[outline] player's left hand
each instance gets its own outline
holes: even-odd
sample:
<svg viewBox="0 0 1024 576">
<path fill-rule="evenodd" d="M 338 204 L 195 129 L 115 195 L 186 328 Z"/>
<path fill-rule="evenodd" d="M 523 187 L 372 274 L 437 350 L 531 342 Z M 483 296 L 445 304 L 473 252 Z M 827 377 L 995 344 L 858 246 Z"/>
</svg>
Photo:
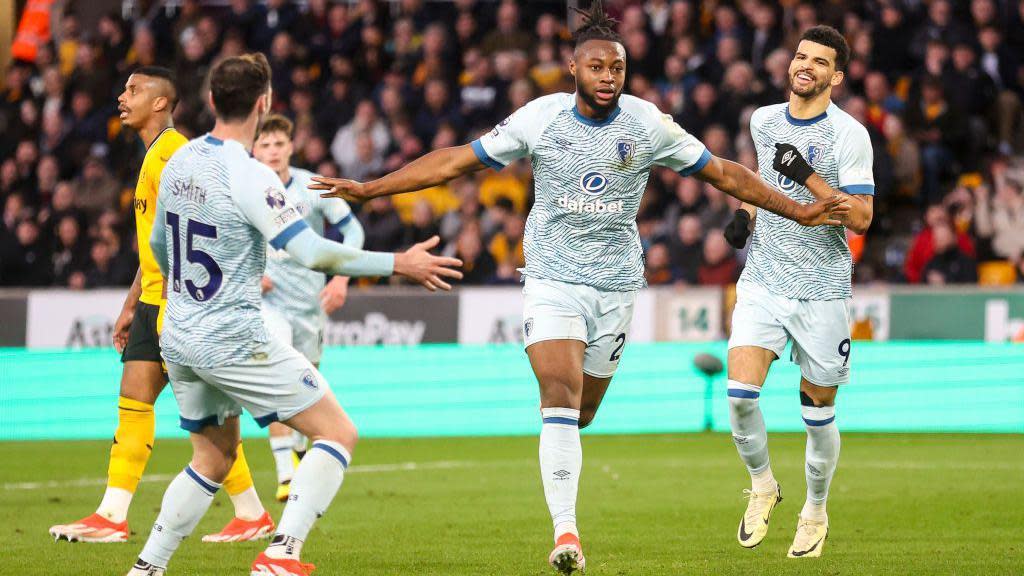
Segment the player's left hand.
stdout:
<svg viewBox="0 0 1024 576">
<path fill-rule="evenodd" d="M 787 178 L 801 185 L 805 185 L 807 180 L 814 172 L 794 145 L 786 143 L 775 143 L 776 152 L 773 161 L 773 168 Z"/>
<path fill-rule="evenodd" d="M 307 187 L 312 190 L 321 191 L 320 197 L 325 198 L 339 198 L 351 202 L 363 202 L 372 198 L 367 192 L 364 184 L 353 180 L 338 178 L 331 178 L 319 176 L 312 176 L 312 182 Z"/>
<path fill-rule="evenodd" d="M 845 195 L 836 195 L 826 199 L 822 199 L 810 204 L 802 205 L 800 212 L 797 216 L 796 221 L 805 226 L 833 225 L 838 226 L 844 226 L 842 219 L 851 211 Z"/>
<path fill-rule="evenodd" d="M 349 282 L 349 278 L 342 276 L 335 276 L 332 280 L 325 285 L 320 294 L 320 304 L 323 311 L 328 315 L 339 309 L 345 304 Z"/>
<path fill-rule="evenodd" d="M 113 333 L 113 343 L 115 350 L 122 354 L 128 342 L 130 329 L 134 316 L 135 309 L 124 307 L 115 322 Z"/>
</svg>

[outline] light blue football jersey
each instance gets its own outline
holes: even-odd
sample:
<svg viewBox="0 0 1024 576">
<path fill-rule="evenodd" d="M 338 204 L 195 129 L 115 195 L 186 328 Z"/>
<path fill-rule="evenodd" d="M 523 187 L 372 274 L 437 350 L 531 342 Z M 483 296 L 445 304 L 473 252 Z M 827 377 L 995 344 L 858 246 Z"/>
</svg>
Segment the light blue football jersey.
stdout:
<svg viewBox="0 0 1024 576">
<path fill-rule="evenodd" d="M 789 114 L 787 103 L 758 108 L 753 114 L 749 123 L 756 148 L 760 175 L 764 181 L 796 201 L 807 203 L 816 200 L 810 191 L 778 173 L 773 167 L 776 143 L 793 144 L 818 174 L 832 187 L 850 194 L 874 194 L 873 151 L 867 130 L 848 114 L 832 103 L 824 113 L 813 119 L 796 119 Z M 741 280 L 753 282 L 775 294 L 800 300 L 830 300 L 851 298 L 852 261 L 844 226 L 807 227 L 766 210 L 758 210 L 750 248 Z"/>
<path fill-rule="evenodd" d="M 265 275 L 273 282 L 273 289 L 264 295 L 264 302 L 283 311 L 308 316 L 321 314 L 319 295 L 325 284 L 326 275 L 301 265 L 284 250 L 268 246 Z M 307 188 L 314 174 L 306 170 L 290 167 L 289 171 L 291 178 L 285 186 L 285 196 L 294 206 L 313 231 L 320 235 L 324 235 L 325 221 L 334 227 L 344 227 L 354 216 L 349 205 L 342 199 L 325 199 L 320 197 L 318 192 Z M 361 248 L 361 243 L 352 247 Z"/>
<path fill-rule="evenodd" d="M 287 198 L 280 180 L 272 170 L 252 158 L 240 143 L 232 140 L 223 141 L 207 135 L 191 141 L 176 152 L 164 170 L 160 188 L 154 240 L 163 236 L 167 267 L 167 304 L 161 340 L 162 354 L 166 361 L 190 367 L 207 368 L 235 364 L 251 359 L 256 347 L 269 339 L 260 313 L 261 297 L 260 281 L 264 272 L 267 241 L 278 249 L 307 227 L 298 210 Z"/>
<path fill-rule="evenodd" d="M 700 171 L 712 157 L 704 145 L 651 103 L 629 95 L 621 95 L 617 109 L 600 122 L 582 116 L 575 108 L 575 94 L 559 93 L 532 100 L 471 145 L 480 160 L 496 170 L 519 158 L 531 157 L 535 184 L 535 202 L 527 220 L 524 238 L 525 276 L 581 284 L 611 291 L 632 291 L 644 286 L 643 253 L 635 220 L 652 167 L 665 166 L 686 175 Z"/>
</svg>

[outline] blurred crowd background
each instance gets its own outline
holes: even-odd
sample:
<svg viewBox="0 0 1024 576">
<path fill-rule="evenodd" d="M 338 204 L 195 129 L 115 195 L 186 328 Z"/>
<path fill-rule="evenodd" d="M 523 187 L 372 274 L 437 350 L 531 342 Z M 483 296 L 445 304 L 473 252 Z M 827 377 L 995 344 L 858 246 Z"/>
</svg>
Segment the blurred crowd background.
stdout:
<svg viewBox="0 0 1024 576">
<path fill-rule="evenodd" d="M 577 23 L 561 1 L 408 1 L 189 1 L 140 4 L 132 21 L 111 13 L 86 30 L 69 2 L 55 21 L 54 41 L 40 49 L 35 62 L 16 62 L 6 69 L 0 98 L 0 285 L 84 288 L 129 285 L 137 267 L 132 197 L 145 146 L 117 121 L 116 100 L 130 71 L 141 65 L 165 65 L 175 72 L 181 100 L 174 113 L 176 127 L 189 137 L 203 134 L 214 122 L 205 104 L 205 74 L 220 58 L 256 50 L 266 53 L 273 68 L 274 107 L 296 122 L 294 165 L 327 175 L 367 181 L 432 150 L 468 142 L 531 99 L 550 92 L 575 90 L 566 66 L 572 52 L 569 32 Z M 605 0 L 606 8 L 617 18 L 629 57 L 627 92 L 656 103 L 718 155 L 757 168 L 747 122 L 753 109 L 787 99 L 788 66 L 800 32 L 818 23 L 836 26 L 852 45 L 852 62 L 833 100 L 868 128 L 874 148 L 875 218 L 866 236 L 849 236 L 855 259 L 855 282 L 1008 284 L 1024 280 L 1024 0 L 763 1 Z M 356 207 L 370 250 L 394 251 L 439 233 L 445 251 L 466 261 L 466 284 L 515 283 L 523 262 L 522 237 L 535 186 L 525 160 L 497 173 L 489 169 L 445 186 Z M 638 217 L 649 284 L 728 284 L 737 280 L 745 255 L 731 250 L 721 233 L 738 203 L 711 187 L 666 169 L 653 171 Z"/>
</svg>

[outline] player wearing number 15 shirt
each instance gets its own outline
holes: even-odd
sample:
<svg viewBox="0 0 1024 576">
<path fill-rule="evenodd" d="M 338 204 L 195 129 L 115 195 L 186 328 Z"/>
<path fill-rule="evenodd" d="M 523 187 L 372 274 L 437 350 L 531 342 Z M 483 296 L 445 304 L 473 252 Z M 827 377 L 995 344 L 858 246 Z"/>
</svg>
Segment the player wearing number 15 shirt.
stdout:
<svg viewBox="0 0 1024 576">
<path fill-rule="evenodd" d="M 643 255 L 635 219 L 652 168 L 662 167 L 706 181 L 728 193 L 810 225 L 829 221 L 830 200 L 804 206 L 782 195 L 740 165 L 713 157 L 704 145 L 651 103 L 622 93 L 626 67 L 625 48 L 598 0 L 594 2 L 575 38 L 575 48 L 570 70 L 576 81 L 576 92 L 551 94 L 529 102 L 472 144 L 435 151 L 380 179 L 366 183 L 314 177 L 326 195 L 356 200 L 417 190 L 488 167 L 498 170 L 519 159 L 532 161 L 536 199 L 527 220 L 524 241 L 525 275 L 523 325 L 526 350 L 541 391 L 540 473 L 554 529 L 554 547 L 548 562 L 564 574 L 584 567 L 585 563 L 576 523 L 576 500 L 582 457 L 579 429 L 591 423 L 621 358 L 631 322 L 637 292 L 643 285 Z"/>
<path fill-rule="evenodd" d="M 261 282 L 264 272 L 267 244 L 287 251 L 300 265 L 327 273 L 351 276 L 404 274 L 432 289 L 448 287 L 441 277 L 459 278 L 458 260 L 433 256 L 427 252 L 439 239 L 419 244 L 400 254 L 368 252 L 326 240 L 314 232 L 287 195 L 277 173 L 250 156 L 258 124 L 271 106 L 271 69 L 265 57 L 259 53 L 224 59 L 211 70 L 209 103 L 217 116 L 213 131 L 184 145 L 165 167 L 150 244 L 167 286 L 167 310 L 160 342 L 183 427 L 191 433 L 193 459 L 168 487 L 153 531 L 129 576 L 161 576 L 180 542 L 194 530 L 218 491 L 236 457 L 239 435 L 238 417 L 243 406 L 262 427 L 279 420 L 315 441 L 293 477 L 290 497 L 270 546 L 252 562 L 251 573 L 281 576 L 307 576 L 312 567 L 300 561 L 301 548 L 317 518 L 323 515 L 339 488 L 355 447 L 356 431 L 319 371 L 305 357 L 267 332 L 261 314 Z"/>
</svg>

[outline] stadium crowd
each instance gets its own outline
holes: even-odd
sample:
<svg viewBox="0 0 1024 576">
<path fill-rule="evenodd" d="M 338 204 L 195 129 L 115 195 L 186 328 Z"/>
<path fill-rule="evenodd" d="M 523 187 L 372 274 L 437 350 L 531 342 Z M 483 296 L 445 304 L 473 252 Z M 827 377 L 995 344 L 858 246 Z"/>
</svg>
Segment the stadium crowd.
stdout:
<svg viewBox="0 0 1024 576">
<path fill-rule="evenodd" d="M 564 2 L 376 0 L 303 2 L 235 0 L 214 4 L 185 0 L 179 3 L 153 2 L 150 10 L 130 22 L 109 14 L 87 29 L 72 11 L 60 15 L 52 43 L 40 49 L 35 62 L 16 62 L 7 68 L 0 97 L 0 285 L 87 288 L 130 284 L 137 264 L 132 215 L 133 189 L 145 150 L 136 135 L 120 128 L 115 102 L 129 73 L 140 65 L 164 65 L 175 71 L 180 99 L 174 114 L 176 127 L 190 138 L 210 129 L 213 119 L 205 104 L 204 77 L 219 58 L 255 50 L 266 52 L 272 65 L 275 108 L 296 122 L 294 164 L 325 175 L 364 180 L 381 175 L 430 150 L 469 142 L 535 96 L 574 89 L 566 64 L 571 52 Z M 1024 0 L 763 1 L 607 0 L 604 4 L 617 19 L 629 55 L 627 91 L 656 103 L 718 155 L 757 168 L 747 124 L 753 108 L 787 99 L 787 70 L 799 32 L 820 22 L 838 27 L 853 50 L 845 82 L 834 93 L 838 104 L 869 128 L 874 148 L 875 219 L 865 237 L 850 237 L 857 282 L 975 283 L 1007 283 L 1024 278 Z M 523 262 L 522 236 L 532 196 L 530 164 L 521 162 L 498 173 L 487 170 L 452 184 L 405 196 L 376 199 L 358 208 L 368 249 L 392 251 L 440 233 L 445 251 L 466 261 L 464 284 L 513 283 Z M 721 235 L 737 204 L 712 187 L 662 168 L 653 171 L 638 219 L 650 284 L 727 284 L 737 280 L 745 254 L 734 252 Z"/>
</svg>

